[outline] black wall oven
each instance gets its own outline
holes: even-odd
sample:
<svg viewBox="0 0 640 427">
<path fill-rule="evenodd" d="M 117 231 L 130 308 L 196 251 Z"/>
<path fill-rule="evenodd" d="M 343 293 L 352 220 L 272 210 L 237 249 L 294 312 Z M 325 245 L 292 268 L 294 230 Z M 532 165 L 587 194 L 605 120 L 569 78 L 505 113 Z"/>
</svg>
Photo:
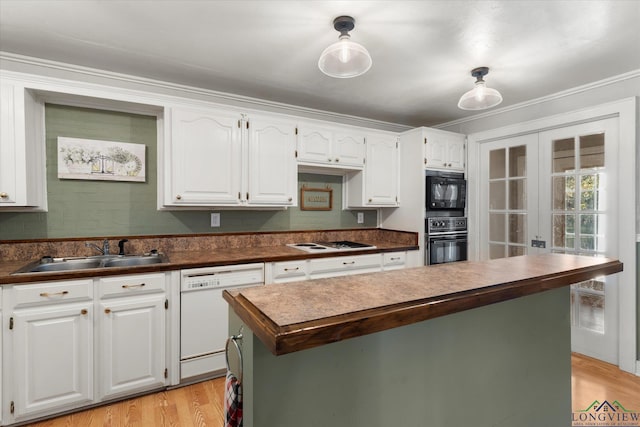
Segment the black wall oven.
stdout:
<svg viewBox="0 0 640 427">
<path fill-rule="evenodd" d="M 429 217 L 426 221 L 425 248 L 425 265 L 430 265 L 461 261 L 467 260 L 467 221 L 465 217 Z"/>
<path fill-rule="evenodd" d="M 458 216 L 464 214 L 466 198 L 466 181 L 463 173 L 444 172 L 427 170 L 425 174 L 426 184 L 426 190 L 425 199 L 426 203 L 425 208 L 428 211 L 454 211 L 459 212 Z"/>
</svg>

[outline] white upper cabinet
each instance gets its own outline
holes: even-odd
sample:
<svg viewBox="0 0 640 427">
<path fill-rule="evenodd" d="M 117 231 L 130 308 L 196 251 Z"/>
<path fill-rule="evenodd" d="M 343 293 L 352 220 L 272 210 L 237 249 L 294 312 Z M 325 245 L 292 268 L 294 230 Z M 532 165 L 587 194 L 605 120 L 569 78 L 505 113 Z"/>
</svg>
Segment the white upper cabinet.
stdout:
<svg viewBox="0 0 640 427">
<path fill-rule="evenodd" d="M 46 192 L 46 179 L 44 155 L 45 150 L 43 133 L 44 125 L 44 105 L 30 92 L 23 85 L 6 80 L 0 84 L 0 211 L 21 211 L 32 210 L 43 211 L 47 209 Z"/>
<path fill-rule="evenodd" d="M 296 133 L 295 123 L 291 121 L 278 120 L 264 116 L 252 116 L 249 120 L 249 127 L 248 150 L 249 154 L 248 165 L 248 177 L 247 198 L 248 204 L 293 206 L 297 204 L 297 166 L 295 161 Z"/>
<path fill-rule="evenodd" d="M 338 127 L 322 126 L 313 123 L 301 122 L 298 127 L 298 163 L 324 167 L 355 169 L 363 169 L 365 154 L 365 139 L 364 134 Z"/>
<path fill-rule="evenodd" d="M 167 145 L 169 179 L 165 186 L 165 204 L 194 206 L 201 205 L 236 205 L 240 203 L 241 180 L 241 116 L 236 113 L 217 110 L 203 111 L 172 109 L 170 121 L 171 132 Z"/>
<path fill-rule="evenodd" d="M 395 207 L 399 205 L 398 195 L 399 191 L 398 146 L 398 138 L 395 134 L 387 133 L 368 133 L 366 139 L 366 160 L 364 170 L 348 174 L 346 180 L 347 208 L 368 207 Z"/>
<path fill-rule="evenodd" d="M 268 115 L 248 117 L 242 113 L 232 110 L 212 109 L 198 110 L 179 107 L 167 109 L 167 119 L 169 131 L 165 132 L 164 166 L 163 187 L 164 207 L 178 206 L 201 207 L 226 206 L 293 206 L 297 203 L 296 190 L 297 169 L 295 158 L 295 122 Z"/>
<path fill-rule="evenodd" d="M 425 146 L 424 154 L 425 152 L 424 164 L 426 169 L 438 169 L 464 172 L 465 166 L 465 137 L 464 135 L 443 131 L 428 129 L 425 132 L 424 142 Z"/>
</svg>

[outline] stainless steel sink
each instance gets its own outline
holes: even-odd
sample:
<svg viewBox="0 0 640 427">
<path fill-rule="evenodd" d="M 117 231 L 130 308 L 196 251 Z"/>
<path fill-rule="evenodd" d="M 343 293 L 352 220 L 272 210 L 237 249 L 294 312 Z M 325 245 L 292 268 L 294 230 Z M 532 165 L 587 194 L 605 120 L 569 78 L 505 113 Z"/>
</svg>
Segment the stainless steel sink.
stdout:
<svg viewBox="0 0 640 427">
<path fill-rule="evenodd" d="M 61 258 L 44 257 L 34 262 L 30 263 L 11 274 L 38 273 L 83 270 L 101 268 L 130 267 L 166 263 L 169 259 L 163 254 L 153 253 L 148 255 L 123 255 L 125 256 L 113 255 L 85 257 Z"/>
<path fill-rule="evenodd" d="M 162 263 L 167 261 L 162 259 L 161 256 L 125 256 L 108 260 L 104 263 L 104 267 L 123 267 L 145 265 Z"/>
</svg>

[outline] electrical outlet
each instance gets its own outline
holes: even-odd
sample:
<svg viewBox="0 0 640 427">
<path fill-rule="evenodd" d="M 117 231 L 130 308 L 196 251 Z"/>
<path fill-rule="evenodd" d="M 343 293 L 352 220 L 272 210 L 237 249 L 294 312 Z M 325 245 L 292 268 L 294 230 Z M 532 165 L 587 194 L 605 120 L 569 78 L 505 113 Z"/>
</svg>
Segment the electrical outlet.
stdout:
<svg viewBox="0 0 640 427">
<path fill-rule="evenodd" d="M 364 213 L 362 212 L 358 212 L 357 215 L 357 223 L 359 224 L 363 224 L 364 222 Z"/>
<path fill-rule="evenodd" d="M 220 227 L 220 213 L 211 213 L 211 227 Z"/>
</svg>

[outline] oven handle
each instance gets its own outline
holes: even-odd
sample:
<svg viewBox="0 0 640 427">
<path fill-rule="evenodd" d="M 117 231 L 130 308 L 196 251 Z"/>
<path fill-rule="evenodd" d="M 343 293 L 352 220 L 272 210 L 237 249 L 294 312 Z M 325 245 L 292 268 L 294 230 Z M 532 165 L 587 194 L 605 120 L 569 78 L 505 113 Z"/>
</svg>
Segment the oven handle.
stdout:
<svg viewBox="0 0 640 427">
<path fill-rule="evenodd" d="M 459 231 L 438 232 L 432 233 L 427 233 L 428 238 L 436 238 L 440 236 L 448 236 L 457 235 L 464 236 L 468 235 L 468 231 L 461 231 L 457 230 Z"/>
</svg>

